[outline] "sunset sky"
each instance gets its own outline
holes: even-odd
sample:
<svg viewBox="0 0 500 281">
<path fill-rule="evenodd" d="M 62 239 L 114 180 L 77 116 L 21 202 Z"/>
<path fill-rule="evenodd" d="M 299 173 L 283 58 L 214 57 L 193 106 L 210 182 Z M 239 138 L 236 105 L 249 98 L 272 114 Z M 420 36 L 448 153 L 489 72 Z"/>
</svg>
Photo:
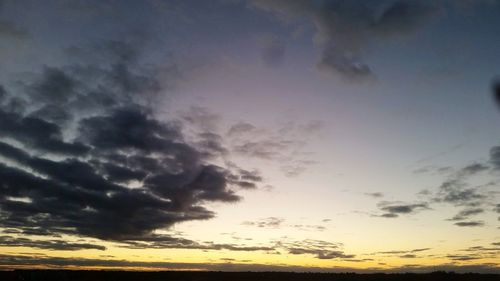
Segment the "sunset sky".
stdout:
<svg viewBox="0 0 500 281">
<path fill-rule="evenodd" d="M 353 1 L 331 0 L 228 0 L 70 1 L 0 0 L 0 268 L 78 268 L 219 270 L 342 271 L 419 271 L 442 270 L 500 273 L 500 112 L 492 97 L 491 84 L 500 73 L 500 1 L 407 0 Z"/>
</svg>

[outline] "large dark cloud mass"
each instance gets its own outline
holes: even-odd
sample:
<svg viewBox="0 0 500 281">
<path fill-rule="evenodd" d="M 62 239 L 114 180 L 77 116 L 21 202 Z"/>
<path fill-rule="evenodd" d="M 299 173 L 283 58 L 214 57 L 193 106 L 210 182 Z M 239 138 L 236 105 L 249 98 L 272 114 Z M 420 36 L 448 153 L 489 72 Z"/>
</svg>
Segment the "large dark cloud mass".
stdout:
<svg viewBox="0 0 500 281">
<path fill-rule="evenodd" d="M 253 0 L 249 2 L 254 7 L 272 13 L 285 22 L 302 21 L 313 25 L 316 31 L 314 40 L 321 53 L 317 65 L 318 69 L 327 72 L 352 80 L 359 80 L 368 78 L 373 76 L 373 72 L 370 66 L 365 63 L 362 58 L 367 49 L 374 43 L 387 40 L 394 37 L 409 34 L 419 28 L 440 10 L 440 5 L 434 1 L 394 0 L 382 1 L 337 1 L 279 0 Z"/>
<path fill-rule="evenodd" d="M 138 241 L 151 242 L 151 234 L 154 230 L 168 227 L 179 222 L 212 218 L 215 214 L 204 206 L 206 202 L 236 202 L 241 198 L 235 193 L 244 181 L 246 188 L 252 188 L 261 178 L 254 173 L 240 169 L 231 169 L 213 164 L 216 145 L 201 147 L 184 136 L 181 123 L 157 119 L 149 101 L 162 87 L 154 72 L 140 65 L 135 47 L 127 43 L 117 41 L 102 45 L 98 50 L 106 60 L 94 63 L 78 64 L 62 67 L 46 67 L 38 74 L 17 83 L 17 87 L 0 87 L 0 227 L 12 229 L 24 234 L 53 235 L 66 234 L 132 243 Z M 2 244 L 17 244 L 21 241 L 4 238 Z M 56 247 L 60 244 L 51 243 L 33 245 L 37 247 Z"/>
</svg>

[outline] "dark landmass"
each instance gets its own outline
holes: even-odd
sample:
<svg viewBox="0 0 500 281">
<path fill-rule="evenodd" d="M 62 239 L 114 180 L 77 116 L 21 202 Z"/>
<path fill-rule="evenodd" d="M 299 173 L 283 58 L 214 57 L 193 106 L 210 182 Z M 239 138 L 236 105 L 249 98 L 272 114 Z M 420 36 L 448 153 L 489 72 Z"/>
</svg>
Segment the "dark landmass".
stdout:
<svg viewBox="0 0 500 281">
<path fill-rule="evenodd" d="M 385 280 L 392 281 L 427 281 L 442 280 L 451 281 L 456 280 L 473 281 L 477 280 L 500 281 L 500 274 L 458 273 L 437 272 L 421 274 L 417 273 L 396 273 L 386 274 L 382 273 L 368 274 L 344 273 L 303 273 L 281 272 L 199 272 L 177 271 L 144 272 L 130 271 L 101 271 L 79 270 L 16 270 L 0 272 L 0 280 L 6 281 L 17 280 L 24 280 L 28 281 L 37 280 L 57 281 L 62 280 L 80 281 L 87 280 L 98 281 L 102 280 L 131 281 L 219 281 L 325 281 L 333 280 L 345 281 L 381 281 Z"/>
</svg>

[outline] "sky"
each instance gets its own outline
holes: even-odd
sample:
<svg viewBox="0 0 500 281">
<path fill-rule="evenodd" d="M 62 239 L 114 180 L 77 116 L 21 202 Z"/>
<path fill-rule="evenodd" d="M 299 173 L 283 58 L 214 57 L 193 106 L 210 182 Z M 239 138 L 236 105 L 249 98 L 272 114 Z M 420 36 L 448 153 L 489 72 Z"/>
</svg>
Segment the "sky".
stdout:
<svg viewBox="0 0 500 281">
<path fill-rule="evenodd" d="M 500 73 L 500 1 L 405 0 L 353 1 L 331 0 L 266 0 L 30 1 L 0 0 L 0 268 L 61 268 L 78 269 L 185 270 L 363 272 L 385 272 L 451 270 L 459 272 L 500 272 L 500 113 L 492 95 L 492 84 Z"/>
</svg>

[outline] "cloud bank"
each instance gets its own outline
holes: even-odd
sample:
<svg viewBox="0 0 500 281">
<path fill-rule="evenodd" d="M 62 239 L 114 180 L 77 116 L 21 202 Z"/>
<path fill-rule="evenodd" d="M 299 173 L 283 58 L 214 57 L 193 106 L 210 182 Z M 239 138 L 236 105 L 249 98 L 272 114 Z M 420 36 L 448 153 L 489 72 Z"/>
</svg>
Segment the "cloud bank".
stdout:
<svg viewBox="0 0 500 281">
<path fill-rule="evenodd" d="M 116 241 L 150 241 L 153 232 L 185 221 L 210 219 L 216 215 L 204 206 L 207 202 L 236 202 L 241 199 L 237 192 L 243 184 L 234 179 L 244 179 L 245 188 L 253 188 L 261 179 L 255 174 L 241 169 L 237 170 L 214 164 L 217 146 L 202 145 L 187 138 L 182 129 L 182 122 L 158 119 L 150 102 L 163 89 L 156 70 L 141 66 L 139 48 L 128 42 L 114 41 L 102 45 L 97 50 L 105 59 L 98 62 L 90 60 L 62 67 L 45 67 L 32 78 L 23 79 L 17 88 L 1 87 L 0 104 L 0 189 L 0 227 L 15 229 L 24 234 L 56 235 L 67 234 Z M 20 242 L 5 238 L 9 244 Z"/>
</svg>

